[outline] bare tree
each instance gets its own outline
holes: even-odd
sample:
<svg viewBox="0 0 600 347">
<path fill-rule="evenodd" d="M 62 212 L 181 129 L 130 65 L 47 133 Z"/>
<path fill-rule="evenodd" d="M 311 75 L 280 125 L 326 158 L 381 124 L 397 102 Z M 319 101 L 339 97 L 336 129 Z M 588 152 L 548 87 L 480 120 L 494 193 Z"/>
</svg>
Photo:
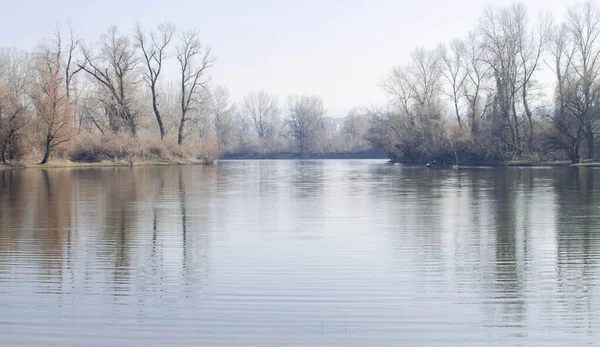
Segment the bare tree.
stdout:
<svg viewBox="0 0 600 347">
<path fill-rule="evenodd" d="M 221 86 L 216 86 L 213 90 L 212 96 L 213 96 L 213 112 L 215 131 L 217 139 L 221 152 L 230 152 L 233 148 L 233 142 L 235 127 L 234 121 L 235 105 L 231 100 L 230 94 L 228 90 Z"/>
<path fill-rule="evenodd" d="M 306 155 L 317 150 L 319 143 L 317 143 L 320 133 L 324 131 L 323 117 L 325 112 L 322 99 L 316 96 L 296 95 L 288 97 L 288 121 L 292 137 L 295 141 L 297 149 L 302 156 Z"/>
<path fill-rule="evenodd" d="M 76 52 L 80 44 L 80 40 L 78 36 L 75 32 L 72 23 L 69 27 L 69 39 L 67 49 L 66 59 L 64 72 L 65 78 L 65 82 L 66 94 L 69 99 L 72 100 L 72 91 L 74 82 L 74 78 L 82 69 L 82 67 L 76 65 L 75 60 L 74 62 Z M 56 35 L 61 45 L 62 43 L 60 37 L 60 30 L 58 27 Z"/>
<path fill-rule="evenodd" d="M 383 83 L 383 87 L 398 110 L 409 117 L 411 124 L 420 121 L 427 121 L 427 118 L 435 114 L 429 114 L 428 109 L 435 105 L 437 108 L 441 91 L 442 73 L 440 56 L 438 52 L 426 50 L 422 48 L 418 48 L 411 52 L 411 59 L 408 65 L 393 68 L 388 77 Z"/>
<path fill-rule="evenodd" d="M 127 126 L 133 136 L 137 135 L 136 115 L 132 107 L 132 103 L 133 91 L 137 82 L 135 74 L 135 70 L 138 63 L 134 49 L 130 42 L 129 37 L 125 35 L 120 35 L 116 26 L 112 26 L 102 37 L 100 43 L 100 53 L 98 57 L 94 56 L 90 49 L 83 49 L 84 62 L 77 65 L 84 70 L 109 92 L 110 100 L 106 100 L 107 104 L 111 104 L 109 115 L 109 123 L 113 132 L 118 132 L 123 125 Z"/>
<path fill-rule="evenodd" d="M 201 45 L 200 36 L 200 31 L 197 29 L 193 29 L 182 33 L 180 45 L 177 50 L 177 58 L 180 64 L 180 71 L 181 75 L 180 84 L 180 112 L 181 110 L 178 131 L 178 144 L 182 145 L 184 139 L 185 127 L 190 111 L 197 109 L 201 104 L 201 94 L 202 90 L 206 91 L 209 80 L 207 77 L 207 70 L 213 66 L 214 61 L 210 47 Z"/>
<path fill-rule="evenodd" d="M 397 142 L 392 146 L 398 148 L 410 161 L 419 160 L 422 156 L 431 157 L 439 148 L 443 147 L 444 127 L 443 106 L 441 102 L 443 76 L 441 66 L 441 60 L 438 52 L 418 48 L 411 53 L 411 59 L 408 64 L 393 68 L 383 86 L 391 101 L 392 107 L 388 110 L 376 112 L 377 124 L 384 130 L 386 125 L 395 135 L 391 137 Z"/>
<path fill-rule="evenodd" d="M 442 67 L 441 72 L 449 87 L 449 91 L 443 91 L 450 99 L 452 101 L 455 114 L 459 126 L 462 130 L 463 124 L 461 110 L 462 107 L 461 102 L 464 96 L 462 92 L 467 77 L 464 61 L 466 58 L 466 47 L 464 42 L 457 39 L 451 41 L 448 49 L 444 46 L 440 46 L 440 51 L 442 63 Z"/>
<path fill-rule="evenodd" d="M 478 135 L 480 122 L 484 115 L 484 108 L 482 102 L 485 98 L 486 85 L 489 79 L 489 65 L 485 63 L 484 56 L 485 53 L 482 45 L 478 37 L 474 32 L 470 32 L 467 36 L 465 43 L 465 57 L 462 61 L 465 71 L 465 79 L 463 83 L 463 95 L 467 99 L 470 125 L 471 127 L 471 134 L 476 137 Z"/>
<path fill-rule="evenodd" d="M 509 6 L 500 8 L 487 7 L 481 20 L 480 31 L 482 35 L 485 53 L 484 58 L 491 69 L 496 83 L 495 118 L 495 126 L 494 133 L 500 137 L 508 148 L 519 156 L 525 151 L 532 152 L 534 148 L 534 108 L 533 104 L 536 87 L 535 76 L 539 69 L 540 63 L 548 38 L 550 26 L 549 17 L 540 17 L 537 27 L 531 28 L 526 8 L 523 3 L 515 3 Z M 527 120 L 523 127 L 523 119 Z M 525 143 L 522 138 L 526 139 Z"/>
<path fill-rule="evenodd" d="M 248 123 L 259 139 L 271 138 L 275 135 L 275 131 L 280 115 L 277 98 L 276 96 L 263 91 L 258 92 L 250 92 L 245 97 L 241 109 L 242 115 L 246 118 Z"/>
<path fill-rule="evenodd" d="M 345 146 L 348 151 L 359 151 L 367 148 L 368 144 L 365 138 L 369 120 L 364 111 L 362 111 L 357 108 L 353 108 L 343 120 L 342 127 L 340 130 L 342 136 L 342 140 Z"/>
<path fill-rule="evenodd" d="M 369 116 L 370 120 L 369 128 L 365 137 L 374 147 L 387 152 L 391 160 L 398 161 L 402 159 L 410 163 L 414 163 L 418 162 L 419 158 L 418 148 L 420 144 L 416 138 L 410 134 L 409 118 L 400 116 L 398 109 L 395 107 L 385 109 L 372 107 L 366 110 L 366 114 Z M 398 154 L 401 154 L 402 158 L 398 158 Z"/>
<path fill-rule="evenodd" d="M 171 41 L 175 32 L 175 26 L 169 23 L 163 23 L 158 26 L 157 30 L 150 33 L 149 38 L 139 24 L 135 28 L 135 40 L 143 55 L 145 65 L 147 70 L 144 76 L 144 80 L 150 89 L 152 102 L 153 111 L 159 128 L 161 139 L 164 139 L 165 134 L 165 128 L 158 106 L 158 98 L 157 83 L 163 67 L 163 62 L 166 57 L 166 53 L 167 47 Z"/>
<path fill-rule="evenodd" d="M 575 99 L 573 98 L 570 106 L 575 115 L 583 122 L 583 129 L 586 141 L 586 158 L 594 159 L 594 150 L 595 140 L 598 129 L 599 110 L 598 105 L 598 95 L 600 87 L 600 10 L 594 1 L 589 0 L 569 9 L 567 15 L 566 24 L 574 54 L 570 62 L 571 68 L 571 74 L 570 79 L 574 89 L 573 91 Z"/>
<path fill-rule="evenodd" d="M 523 106 L 528 122 L 528 149 L 532 150 L 534 146 L 533 144 L 534 134 L 533 112 L 531 96 L 535 87 L 535 74 L 539 69 L 542 56 L 547 45 L 551 29 L 551 21 L 549 16 L 544 17 L 540 17 L 538 27 L 528 32 L 527 29 L 527 22 L 525 19 L 522 24 L 526 26 L 521 32 L 517 39 L 519 60 L 522 73 L 521 82 L 521 97 Z"/>
<path fill-rule="evenodd" d="M 569 44 L 568 29 L 565 23 L 554 27 L 550 40 L 549 49 L 552 60 L 549 64 L 556 78 L 555 99 L 555 107 L 553 111 L 547 112 L 547 116 L 551 121 L 554 127 L 553 131 L 548 134 L 547 149 L 550 151 L 565 150 L 569 159 L 574 163 L 580 162 L 580 148 L 583 137 L 583 124 L 579 118 L 569 112 L 568 99 L 572 91 L 569 85 L 569 74 L 574 53 L 574 48 Z"/>
<path fill-rule="evenodd" d="M 486 61 L 493 73 L 496 91 L 495 100 L 496 112 L 494 112 L 493 127 L 493 133 L 497 135 L 507 149 L 518 156 L 522 155 L 521 124 L 518 108 L 519 92 L 522 85 L 520 79 L 522 75 L 522 71 L 520 62 L 518 38 L 522 36 L 525 26 L 526 12 L 523 4 L 516 3 L 508 7 L 502 8 L 487 7 L 480 21 L 480 31 L 482 35 Z"/>
<path fill-rule="evenodd" d="M 44 157 L 39 164 L 46 164 L 49 160 L 51 150 L 55 148 L 59 145 L 70 140 L 73 134 L 72 109 L 67 93 L 63 62 L 63 53 L 61 45 L 60 37 L 58 34 L 55 41 L 49 45 L 42 46 L 37 58 L 36 75 L 36 80 L 32 85 L 31 96 L 36 112 L 39 130 L 44 138 Z"/>
</svg>

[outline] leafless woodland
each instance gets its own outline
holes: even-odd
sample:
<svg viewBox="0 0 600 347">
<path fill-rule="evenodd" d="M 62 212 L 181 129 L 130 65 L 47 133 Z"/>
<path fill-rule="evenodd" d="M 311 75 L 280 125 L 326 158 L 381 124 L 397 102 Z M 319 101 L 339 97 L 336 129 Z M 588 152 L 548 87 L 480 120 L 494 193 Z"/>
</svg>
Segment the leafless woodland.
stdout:
<svg viewBox="0 0 600 347">
<path fill-rule="evenodd" d="M 574 163 L 597 160 L 600 155 L 597 145 L 600 123 L 600 9 L 594 1 L 578 2 L 567 9 L 563 22 L 558 22 L 549 14 L 530 14 L 524 3 L 486 7 L 472 30 L 463 37 L 430 48 L 416 47 L 403 64 L 393 67 L 379 85 L 389 98 L 385 105 L 357 105 L 342 119 L 329 118 L 324 100 L 317 95 L 291 95 L 285 100 L 279 100 L 273 91 L 251 90 L 240 100 L 233 100 L 226 87 L 212 83 L 211 70 L 219 62 L 197 28 L 183 29 L 166 22 L 149 29 L 136 24 L 129 32 L 113 26 L 99 38 L 82 38 L 73 27 L 58 26 L 52 35 L 41 39 L 39 46 L 27 52 L 8 47 L 0 48 L 0 161 L 5 164 L 29 163 L 62 160 L 77 162 L 201 159 L 210 164 L 223 155 L 264 155 L 289 152 L 304 157 L 326 153 L 353 153 L 375 149 L 385 151 L 395 161 L 422 163 L 434 161 L 452 163 L 498 163 L 510 160 L 568 160 Z"/>
</svg>

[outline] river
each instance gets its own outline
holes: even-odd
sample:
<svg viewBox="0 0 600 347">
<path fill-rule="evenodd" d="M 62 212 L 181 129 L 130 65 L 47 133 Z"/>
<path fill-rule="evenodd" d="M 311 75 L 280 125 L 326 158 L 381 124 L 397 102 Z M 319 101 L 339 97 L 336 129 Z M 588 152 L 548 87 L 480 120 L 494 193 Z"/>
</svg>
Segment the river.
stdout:
<svg viewBox="0 0 600 347">
<path fill-rule="evenodd" d="M 384 160 L 222 161 L 214 166 L 151 166 L 108 168 L 22 169 L 0 170 L 0 346 L 234 346 L 564 346 L 591 345 L 600 340 L 600 170 L 589 168 L 469 168 L 448 171 L 387 164 Z"/>
</svg>

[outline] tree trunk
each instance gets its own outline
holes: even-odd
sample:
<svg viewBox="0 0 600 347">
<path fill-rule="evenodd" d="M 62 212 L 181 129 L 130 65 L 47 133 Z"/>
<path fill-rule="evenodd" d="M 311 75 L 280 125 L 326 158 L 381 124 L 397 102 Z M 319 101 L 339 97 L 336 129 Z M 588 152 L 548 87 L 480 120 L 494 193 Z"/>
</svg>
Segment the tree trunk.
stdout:
<svg viewBox="0 0 600 347">
<path fill-rule="evenodd" d="M 569 158 L 573 164 L 579 163 L 580 162 L 579 151 L 579 143 L 576 142 L 578 141 L 573 140 L 571 146 L 569 150 Z"/>
<path fill-rule="evenodd" d="M 588 126 L 585 133 L 587 144 L 587 159 L 593 160 L 594 158 L 594 147 L 595 143 L 594 138 L 594 133 L 590 126 Z"/>
<path fill-rule="evenodd" d="M 137 137 L 137 130 L 134 119 L 130 112 L 126 112 L 127 121 L 131 131 L 133 137 Z"/>
<path fill-rule="evenodd" d="M 183 141 L 183 135 L 185 123 L 185 116 L 183 113 L 180 121 L 180 125 L 178 131 L 178 145 L 182 145 Z"/>
<path fill-rule="evenodd" d="M 529 128 L 528 131 L 528 151 L 531 152 L 533 151 L 533 133 L 534 135 L 533 126 L 532 113 L 529 107 L 527 100 L 527 91 L 526 86 L 523 86 L 522 98 L 525 111 L 525 112 L 527 116 Z"/>
<path fill-rule="evenodd" d="M 162 140 L 163 140 L 165 135 L 165 131 L 162 119 L 160 113 L 158 109 L 156 97 L 156 93 L 153 89 L 152 92 L 152 104 L 154 112 L 159 128 L 161 139 Z"/>
<path fill-rule="evenodd" d="M 460 114 L 459 107 L 457 99 L 456 92 L 454 94 L 454 104 L 455 112 L 457 119 L 458 124 L 460 129 L 462 129 L 462 122 Z"/>
<path fill-rule="evenodd" d="M 471 117 L 471 133 L 474 138 L 477 136 L 478 132 L 478 122 L 476 118 L 475 107 L 476 106 L 472 106 Z"/>
<path fill-rule="evenodd" d="M 520 157 L 522 153 L 520 131 L 518 121 L 518 115 L 516 110 L 516 106 L 514 100 L 514 96 L 512 99 L 512 114 L 514 121 L 514 129 L 516 138 L 515 139 L 515 144 L 514 144 L 516 148 L 518 156 Z"/>
<path fill-rule="evenodd" d="M 45 151 L 44 157 L 42 161 L 39 163 L 42 165 L 47 163 L 48 162 L 51 149 L 51 145 L 52 137 L 49 133 L 46 138 Z"/>
<path fill-rule="evenodd" d="M 2 164 L 7 164 L 6 159 L 6 153 L 8 145 L 8 141 L 6 139 L 0 148 L 0 158 L 2 162 Z"/>
</svg>

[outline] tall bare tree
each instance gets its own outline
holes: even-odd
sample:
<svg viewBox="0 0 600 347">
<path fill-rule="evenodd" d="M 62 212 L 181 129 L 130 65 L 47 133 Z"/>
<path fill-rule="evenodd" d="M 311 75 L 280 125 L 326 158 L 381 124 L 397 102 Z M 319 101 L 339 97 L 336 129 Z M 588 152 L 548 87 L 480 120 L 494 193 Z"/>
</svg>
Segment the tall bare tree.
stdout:
<svg viewBox="0 0 600 347">
<path fill-rule="evenodd" d="M 109 92 L 111 100 L 106 100 L 105 104 L 110 105 L 109 121 L 112 132 L 118 132 L 124 124 L 128 128 L 133 136 L 137 135 L 136 115 L 132 106 L 132 99 L 137 81 L 135 70 L 138 64 L 134 48 L 128 36 L 119 34 L 118 28 L 114 25 L 102 37 L 100 41 L 100 50 L 98 56 L 94 55 L 91 49 L 83 49 L 84 62 L 78 64 L 79 68 L 84 70 Z"/>
<path fill-rule="evenodd" d="M 46 164 L 49 160 L 51 151 L 59 145 L 70 140 L 73 134 L 73 110 L 67 94 L 65 75 L 65 68 L 63 64 L 63 51 L 60 37 L 57 33 L 54 42 L 47 45 L 42 46 L 36 60 L 36 77 L 35 81 L 32 85 L 31 96 L 35 108 L 39 130 L 44 139 L 44 157 L 39 164 Z"/>
<path fill-rule="evenodd" d="M 519 30 L 523 27 L 519 22 L 523 19 L 522 5 L 514 4 L 509 8 L 501 8 L 490 7 L 486 8 L 480 22 L 480 30 L 482 34 L 486 60 L 493 72 L 495 83 L 495 103 L 496 109 L 493 120 L 492 131 L 503 142 L 503 146 L 509 151 L 521 155 L 522 151 L 520 119 L 517 107 L 518 93 L 520 86 L 519 79 L 521 74 L 519 70 L 517 38 L 520 34 Z"/>
<path fill-rule="evenodd" d="M 522 73 L 521 82 L 521 101 L 527 118 L 528 126 L 528 131 L 527 138 L 529 151 L 533 150 L 534 129 L 532 99 L 532 95 L 536 88 L 535 76 L 540 67 L 543 53 L 546 48 L 551 30 L 551 22 L 550 17 L 546 16 L 540 17 L 537 27 L 528 31 L 526 12 L 524 18 L 519 24 L 526 26 L 518 33 L 520 34 L 517 38 L 518 52 L 520 67 Z"/>
<path fill-rule="evenodd" d="M 196 110 L 202 103 L 201 91 L 206 91 L 209 80 L 207 76 L 208 69 L 212 68 L 214 61 L 210 47 L 202 45 L 200 38 L 200 31 L 197 29 L 193 29 L 184 32 L 181 37 L 180 45 L 177 49 L 177 58 L 179 62 L 181 75 L 180 84 L 180 117 L 178 131 L 178 144 L 182 146 L 185 134 L 185 125 L 188 120 L 190 111 Z"/>
<path fill-rule="evenodd" d="M 152 31 L 148 37 L 140 25 L 137 25 L 135 31 L 135 40 L 142 53 L 144 62 L 147 70 L 144 76 L 144 80 L 150 89 L 152 102 L 153 111 L 159 128 L 161 139 L 166 135 L 165 128 L 158 106 L 158 96 L 157 83 L 163 67 L 163 62 L 167 55 L 167 47 L 173 38 L 175 31 L 175 26 L 170 23 L 164 23 L 159 25 L 156 31 Z"/>
<path fill-rule="evenodd" d="M 462 116 L 462 100 L 464 96 L 462 92 L 467 76 L 463 60 L 466 60 L 466 47 L 464 42 L 457 39 L 455 39 L 450 42 L 448 49 L 444 46 L 440 46 L 440 51 L 442 63 L 442 67 L 441 72 L 449 87 L 449 90 L 443 92 L 451 99 L 454 111 L 459 126 L 462 130 L 463 125 Z"/>
<path fill-rule="evenodd" d="M 69 38 L 67 50 L 64 73 L 66 93 L 67 97 L 73 102 L 72 93 L 74 81 L 74 77 L 82 70 L 82 67 L 76 65 L 75 60 L 76 53 L 78 48 L 79 48 L 80 42 L 79 36 L 76 34 L 72 24 L 69 27 Z M 62 45 L 62 41 L 60 38 L 60 29 L 57 29 L 57 36 Z"/>
<path fill-rule="evenodd" d="M 535 83 L 535 76 L 539 69 L 541 58 L 549 35 L 550 21 L 545 17 L 540 17 L 537 27 L 531 28 L 526 7 L 523 3 L 515 3 L 505 7 L 488 7 L 481 18 L 480 31 L 482 35 L 486 61 L 491 69 L 495 80 L 496 98 L 495 126 L 494 133 L 498 135 L 508 149 L 520 156 L 524 151 L 529 152 L 533 151 L 534 127 L 533 95 L 536 88 Z"/>
<path fill-rule="evenodd" d="M 471 128 L 471 134 L 476 137 L 479 132 L 479 125 L 485 113 L 484 103 L 487 84 L 489 80 L 489 73 L 490 69 L 488 64 L 486 64 L 484 58 L 485 52 L 481 43 L 478 37 L 474 32 L 470 32 L 467 36 L 465 43 L 465 57 L 462 61 L 465 71 L 465 79 L 463 83 L 463 92 L 464 96 L 467 100 L 468 106 L 469 120 Z"/>
<path fill-rule="evenodd" d="M 570 80 L 573 87 L 573 97 L 569 105 L 575 114 L 583 123 L 583 129 L 586 141 L 586 158 L 593 159 L 594 155 L 595 140 L 598 132 L 598 125 L 600 109 L 598 105 L 600 88 L 600 9 L 594 1 L 589 0 L 568 9 L 566 23 L 574 55 L 571 61 L 571 76 Z"/>
<path fill-rule="evenodd" d="M 555 99 L 555 109 L 546 113 L 553 125 L 553 131 L 548 134 L 547 149 L 551 151 L 563 150 L 567 152 L 568 159 L 575 163 L 580 162 L 580 147 L 584 137 L 582 120 L 570 111 L 573 109 L 569 107 L 569 97 L 572 92 L 570 81 L 570 72 L 572 68 L 571 64 L 575 49 L 570 43 L 568 28 L 565 24 L 560 24 L 555 26 L 550 37 L 549 49 L 552 60 L 549 64 L 556 78 Z"/>
</svg>

